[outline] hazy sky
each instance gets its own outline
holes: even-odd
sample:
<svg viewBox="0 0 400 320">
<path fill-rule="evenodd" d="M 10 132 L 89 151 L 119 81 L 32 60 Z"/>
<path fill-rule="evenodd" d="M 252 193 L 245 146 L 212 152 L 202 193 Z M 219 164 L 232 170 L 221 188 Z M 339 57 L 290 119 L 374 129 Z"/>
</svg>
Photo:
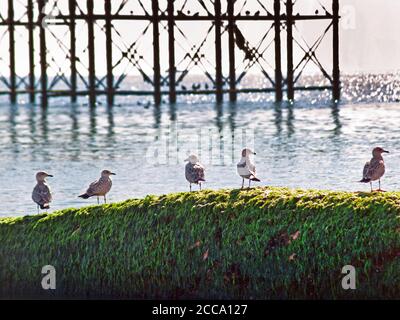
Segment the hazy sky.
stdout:
<svg viewBox="0 0 400 320">
<path fill-rule="evenodd" d="M 343 73 L 366 72 L 395 72 L 400 70 L 400 0 L 340 0 L 342 18 L 341 25 L 341 68 Z M 23 74 L 28 69 L 26 29 L 20 27 L 17 38 L 17 67 L 19 74 Z M 327 26 L 327 22 L 300 22 L 296 26 L 311 44 Z M 262 23 L 255 24 L 242 22 L 239 26 L 248 41 L 255 44 L 263 35 L 269 26 Z M 124 22 L 116 25 L 128 45 L 134 41 L 145 27 L 145 23 L 136 23 Z M 210 25 L 206 23 L 186 24 L 181 22 L 180 26 L 191 41 L 199 43 Z M 105 38 L 99 29 L 96 33 L 96 69 L 101 74 L 105 72 Z M 327 66 L 327 70 L 331 71 L 331 34 L 329 34 L 317 53 L 323 64 Z M 68 63 L 63 52 L 57 49 L 56 41 L 49 34 L 48 39 L 48 48 L 50 56 L 54 57 L 59 65 L 68 67 Z M 1 74 L 8 74 L 8 43 L 7 36 L 1 41 L 0 53 L 1 57 L 0 70 Z M 141 54 L 151 63 L 152 57 L 151 37 L 152 33 L 150 28 L 140 45 Z M 301 13 L 313 13 L 318 6 L 318 0 L 298 0 L 296 6 Z M 85 63 L 87 53 L 82 53 L 87 43 L 87 27 L 82 23 L 77 29 L 77 34 L 82 36 L 77 49 L 81 51 L 81 60 Z M 166 32 L 162 31 L 161 42 L 162 70 L 167 70 L 168 61 Z M 211 36 L 209 46 L 205 46 L 205 52 L 213 64 L 213 40 Z M 65 45 L 69 47 L 67 29 L 57 29 L 53 27 L 53 31 L 60 35 L 64 35 Z M 131 4 L 127 10 L 137 11 L 141 10 L 137 0 L 130 0 Z M 0 14 L 6 15 L 6 1 L 0 1 Z M 177 44 L 177 60 L 183 58 L 185 52 Z M 103 9 L 102 0 L 95 0 L 96 10 L 100 13 Z M 257 9 L 256 0 L 249 2 L 248 9 L 253 12 Z M 273 51 L 266 53 L 266 58 L 273 64 Z M 67 7 L 68 0 L 58 0 L 60 7 Z M 223 54 L 227 56 L 227 43 L 223 38 Z M 319 0 L 330 9 L 331 0 Z M 261 0 L 268 7 L 272 6 L 273 0 Z M 149 10 L 151 6 L 151 0 L 142 0 Z M 297 60 L 301 58 L 301 51 L 297 48 L 295 52 Z M 180 41 L 186 49 L 190 48 L 186 42 L 181 39 Z M 122 0 L 113 0 L 113 5 L 117 5 Z M 237 0 L 238 7 L 245 0 Z M 84 8 L 86 1 L 79 1 Z M 160 0 L 160 4 L 164 6 L 165 0 Z M 185 0 L 175 0 L 179 4 Z M 226 0 L 221 0 L 224 8 Z M 23 1 L 15 1 L 16 6 Z M 195 0 L 191 0 L 187 3 L 195 3 Z M 191 10 L 196 11 L 196 5 Z M 146 67 L 151 72 L 150 65 Z M 307 71 L 312 72 L 313 68 Z M 179 32 L 176 37 L 180 37 Z"/>
<path fill-rule="evenodd" d="M 355 22 L 354 29 L 346 29 L 344 25 L 347 20 L 346 16 L 342 18 L 341 43 L 342 70 L 348 72 L 358 71 L 373 72 L 377 72 L 382 71 L 391 72 L 400 70 L 400 1 L 396 0 L 341 0 L 342 10 L 349 12 L 354 5 Z"/>
</svg>

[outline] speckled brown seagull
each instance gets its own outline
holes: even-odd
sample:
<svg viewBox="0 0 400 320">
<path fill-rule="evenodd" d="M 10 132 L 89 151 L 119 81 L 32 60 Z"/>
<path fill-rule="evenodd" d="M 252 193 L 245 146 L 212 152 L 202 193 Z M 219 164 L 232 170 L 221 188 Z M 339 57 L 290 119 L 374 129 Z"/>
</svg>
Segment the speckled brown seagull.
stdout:
<svg viewBox="0 0 400 320">
<path fill-rule="evenodd" d="M 382 192 L 381 185 L 381 179 L 385 172 L 385 165 L 384 160 L 382 156 L 383 153 L 389 153 L 389 152 L 380 147 L 375 147 L 372 152 L 373 156 L 371 160 L 365 164 L 363 172 L 363 179 L 359 182 L 366 183 L 370 183 L 371 188 L 371 192 L 373 191 L 372 184 L 373 181 L 379 181 L 379 189 L 376 191 Z"/>
<path fill-rule="evenodd" d="M 43 210 L 47 210 L 50 208 L 50 204 L 52 200 L 52 196 L 50 188 L 46 181 L 47 176 L 48 177 L 53 177 L 53 176 L 45 172 L 37 172 L 36 177 L 37 183 L 33 190 L 32 195 L 32 200 L 37 204 L 38 208 L 38 214 L 39 212 L 39 208 Z"/>
<path fill-rule="evenodd" d="M 260 182 L 260 181 L 256 176 L 256 170 L 255 166 L 251 160 L 249 155 L 255 155 L 257 154 L 250 149 L 246 148 L 247 149 L 243 149 L 241 155 L 241 159 L 237 165 L 237 170 L 238 174 L 242 177 L 242 190 L 244 187 L 244 180 L 247 179 L 249 180 L 249 187 L 250 189 L 251 181 L 255 181 Z"/>
<path fill-rule="evenodd" d="M 111 189 L 112 185 L 112 181 L 110 177 L 111 175 L 115 175 L 116 174 L 108 170 L 103 170 L 100 179 L 90 184 L 89 188 L 87 189 L 86 193 L 83 194 L 79 196 L 80 198 L 87 199 L 94 196 L 97 196 L 97 202 L 99 205 L 99 198 L 101 195 L 104 199 L 104 203 L 107 203 L 106 195 Z"/>
<path fill-rule="evenodd" d="M 205 170 L 203 166 L 196 155 L 192 154 L 188 158 L 184 160 L 188 162 L 185 167 L 185 176 L 190 185 L 190 191 L 192 191 L 192 184 L 198 184 L 201 191 L 201 183 L 206 181 L 205 180 Z"/>
</svg>

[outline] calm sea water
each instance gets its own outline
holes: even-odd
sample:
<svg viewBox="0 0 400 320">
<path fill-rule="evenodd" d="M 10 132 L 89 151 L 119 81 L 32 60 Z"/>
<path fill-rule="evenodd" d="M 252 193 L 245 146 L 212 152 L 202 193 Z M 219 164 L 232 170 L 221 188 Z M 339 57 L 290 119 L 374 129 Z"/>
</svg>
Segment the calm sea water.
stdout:
<svg viewBox="0 0 400 320">
<path fill-rule="evenodd" d="M 159 109 L 146 102 L 136 100 L 132 103 L 128 100 L 110 110 L 102 104 L 92 111 L 84 104 L 70 105 L 65 100 L 53 101 L 46 112 L 35 106 L 24 104 L 12 106 L 6 104 L 0 105 L 0 216 L 36 214 L 36 208 L 31 199 L 31 191 L 35 184 L 35 172 L 44 169 L 55 176 L 48 181 L 55 193 L 51 211 L 69 207 L 78 207 L 96 203 L 96 199 L 84 200 L 76 198 L 90 182 L 98 178 L 101 170 L 107 167 L 117 173 L 109 198 L 110 202 L 120 201 L 128 198 L 188 190 L 184 175 L 184 159 L 189 151 L 198 153 L 207 169 L 205 187 L 213 189 L 241 187 L 241 180 L 236 174 L 236 164 L 243 146 L 249 146 L 257 152 L 255 160 L 261 185 L 342 190 L 369 190 L 369 186 L 356 183 L 361 178 L 363 165 L 371 156 L 371 149 L 379 144 L 392 152 L 386 157 L 387 173 L 383 180 L 383 188 L 390 190 L 400 190 L 400 105 L 391 93 L 376 93 L 378 89 L 361 87 L 365 92 L 359 94 L 365 101 L 356 96 L 354 83 L 348 82 L 344 92 L 345 100 L 339 105 L 332 105 L 322 98 L 308 98 L 294 105 L 284 104 L 278 105 L 253 96 L 233 105 L 228 103 L 218 106 L 209 101 L 186 101 L 173 106 L 164 103 Z"/>
</svg>

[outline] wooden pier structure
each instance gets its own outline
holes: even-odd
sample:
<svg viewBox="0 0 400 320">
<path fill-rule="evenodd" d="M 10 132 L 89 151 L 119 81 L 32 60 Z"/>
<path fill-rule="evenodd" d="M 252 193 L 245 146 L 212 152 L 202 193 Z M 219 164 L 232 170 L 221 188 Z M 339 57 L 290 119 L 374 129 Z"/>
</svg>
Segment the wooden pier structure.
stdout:
<svg viewBox="0 0 400 320">
<path fill-rule="evenodd" d="M 180 95 L 192 94 L 215 95 L 216 102 L 222 102 L 224 98 L 235 102 L 239 93 L 263 92 L 275 94 L 275 101 L 294 100 L 296 92 L 315 90 L 331 90 L 333 100 L 340 100 L 339 21 L 339 0 L 329 0 L 329 6 L 321 5 L 315 14 L 303 14 L 300 1 L 288 0 L 254 0 L 261 10 L 249 12 L 246 8 L 246 1 L 232 0 L 193 0 L 189 1 L 173 0 L 51 0 L 5 0 L 8 10 L 0 14 L 0 33 L 8 35 L 8 58 L 4 59 L 10 70 L 0 69 L 0 80 L 3 84 L 0 94 L 9 95 L 11 103 L 17 103 L 19 95 L 27 95 L 31 103 L 39 103 L 45 108 L 53 97 L 69 97 L 74 104 L 78 97 L 87 97 L 90 106 L 95 106 L 99 96 L 106 96 L 107 104 L 112 106 L 117 95 L 153 95 L 155 104 L 161 104 L 165 95 L 172 104 L 176 102 Z M 140 22 L 146 25 L 142 35 L 150 35 L 152 47 L 150 72 L 141 68 L 147 52 L 138 52 L 137 39 L 124 38 L 126 47 L 114 45 L 119 35 L 118 22 Z M 190 38 L 182 29 L 180 23 L 204 24 L 210 27 L 203 42 L 194 44 L 181 61 L 177 60 L 178 34 Z M 317 30 L 321 34 L 315 43 L 301 45 L 295 34 L 297 23 L 317 21 L 327 21 L 327 29 Z M 207 87 L 184 87 L 183 83 L 193 66 L 202 64 L 213 51 L 212 67 L 203 72 L 210 83 Z M 121 86 L 130 74 L 117 70 L 122 63 L 129 64 L 152 89 L 140 90 Z M 317 66 L 327 84 L 299 85 L 299 80 L 307 64 Z M 242 87 L 241 82 L 249 69 L 259 66 L 259 74 L 265 78 L 268 85 L 260 87 Z M 245 22 L 257 22 L 260 27 L 260 45 L 249 43 L 239 25 Z M 329 33 L 332 70 L 327 70 L 320 61 L 316 53 L 319 46 Z M 21 47 L 16 40 L 16 32 L 24 35 L 27 70 L 18 71 L 17 54 Z M 56 42 L 63 55 L 54 57 L 48 46 L 48 40 Z M 268 36 L 273 39 L 267 48 L 272 48 L 273 58 L 267 55 L 261 44 Z M 51 28 L 65 27 L 64 39 L 60 39 Z M 97 32 L 104 33 L 104 48 L 98 49 Z M 203 49 L 207 37 L 213 40 L 212 51 Z M 160 48 L 160 33 L 165 33 L 166 50 Z M 296 62 L 294 51 L 296 47 L 301 49 L 302 58 Z M 203 10 L 196 12 L 188 7 L 195 3 Z M 263 66 L 265 62 L 272 66 L 272 72 L 266 70 Z M 105 66 L 105 72 L 98 72 L 99 63 Z M 166 54 L 168 66 L 162 65 L 161 61 Z M 86 45 L 82 51 L 77 48 L 83 41 Z M 237 70 L 240 64 L 245 66 L 242 71 Z M 68 68 L 59 67 L 67 61 Z M 78 24 L 86 30 L 78 29 Z"/>
</svg>

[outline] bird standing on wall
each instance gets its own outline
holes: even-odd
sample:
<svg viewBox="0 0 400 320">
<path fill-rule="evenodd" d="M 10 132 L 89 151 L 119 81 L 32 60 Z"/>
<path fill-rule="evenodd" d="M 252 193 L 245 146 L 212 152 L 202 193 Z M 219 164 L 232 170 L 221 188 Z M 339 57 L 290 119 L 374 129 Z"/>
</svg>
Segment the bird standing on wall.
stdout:
<svg viewBox="0 0 400 320">
<path fill-rule="evenodd" d="M 38 208 L 38 214 L 39 212 L 39 208 L 43 210 L 47 210 L 50 208 L 50 204 L 52 200 L 52 196 L 50 188 L 47 183 L 46 180 L 47 177 L 53 177 L 53 176 L 45 172 L 37 172 L 36 177 L 37 183 L 33 190 L 32 195 L 32 200 L 37 204 Z"/>
<path fill-rule="evenodd" d="M 251 181 L 255 181 L 260 182 L 260 181 L 256 176 L 256 171 L 254 163 L 250 160 L 250 155 L 255 155 L 257 154 L 250 149 L 247 148 L 242 150 L 241 159 L 239 163 L 237 165 L 237 170 L 238 174 L 242 177 L 242 190 L 244 187 L 244 183 L 245 179 L 249 179 L 249 187 L 250 189 Z"/>
<path fill-rule="evenodd" d="M 363 179 L 359 182 L 366 183 L 370 183 L 371 188 L 371 192 L 373 191 L 372 182 L 379 180 L 379 189 L 376 191 L 382 192 L 381 185 L 381 179 L 385 172 L 385 164 L 382 155 L 384 153 L 389 153 L 389 152 L 380 147 L 375 147 L 372 152 L 373 156 L 371 160 L 365 164 L 363 172 Z"/>
<path fill-rule="evenodd" d="M 188 157 L 185 161 L 189 161 L 188 162 L 185 167 L 185 176 L 190 185 L 190 191 L 192 191 L 192 184 L 198 184 L 201 191 L 201 183 L 206 181 L 205 180 L 205 170 L 203 166 L 199 161 L 198 157 L 193 154 Z"/>
<path fill-rule="evenodd" d="M 90 184 L 89 188 L 87 189 L 86 193 L 83 194 L 79 196 L 80 198 L 87 199 L 94 196 L 97 196 L 97 202 L 99 205 L 99 198 L 101 195 L 104 199 L 104 203 L 107 203 L 106 195 L 111 189 L 112 185 L 112 181 L 110 177 L 112 175 L 116 175 L 116 174 L 108 170 L 103 170 L 100 179 Z"/>
</svg>

